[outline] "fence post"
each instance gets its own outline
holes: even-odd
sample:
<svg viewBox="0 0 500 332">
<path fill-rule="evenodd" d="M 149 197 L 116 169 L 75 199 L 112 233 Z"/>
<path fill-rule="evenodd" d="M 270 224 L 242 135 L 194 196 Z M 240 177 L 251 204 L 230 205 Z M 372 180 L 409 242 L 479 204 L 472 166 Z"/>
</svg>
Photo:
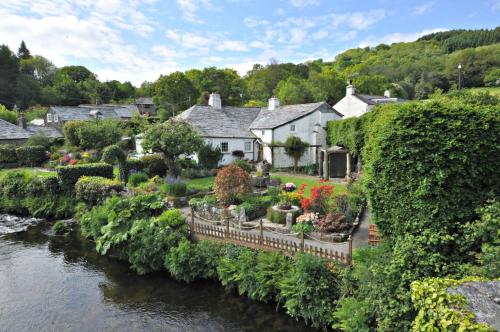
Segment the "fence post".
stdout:
<svg viewBox="0 0 500 332">
<path fill-rule="evenodd" d="M 304 228 L 303 226 L 305 225 L 302 225 L 301 232 L 301 252 L 304 252 Z"/>
<path fill-rule="evenodd" d="M 191 220 L 190 227 L 191 235 L 195 234 L 194 233 L 194 208 L 195 207 L 191 206 Z"/>
<path fill-rule="evenodd" d="M 352 235 L 349 235 L 348 239 L 349 245 L 349 252 L 348 265 L 351 265 L 352 261 Z"/>
<path fill-rule="evenodd" d="M 259 244 L 261 244 L 262 246 L 263 242 L 263 221 L 264 220 L 260 219 L 260 233 Z"/>
<path fill-rule="evenodd" d="M 229 218 L 225 218 L 226 228 L 225 237 L 228 238 L 229 236 L 229 229 L 230 223 Z"/>
</svg>

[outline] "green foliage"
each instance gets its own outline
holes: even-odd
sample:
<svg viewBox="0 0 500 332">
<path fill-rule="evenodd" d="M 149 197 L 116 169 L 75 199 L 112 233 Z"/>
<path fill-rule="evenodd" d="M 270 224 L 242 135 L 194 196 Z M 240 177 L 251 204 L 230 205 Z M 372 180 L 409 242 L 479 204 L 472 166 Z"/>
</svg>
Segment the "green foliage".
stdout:
<svg viewBox="0 0 500 332">
<path fill-rule="evenodd" d="M 4 120 L 13 124 L 17 125 L 17 116 L 16 112 L 12 111 L 9 111 L 5 106 L 0 104 L 0 119 Z"/>
<path fill-rule="evenodd" d="M 16 150 L 17 147 L 13 145 L 0 145 L 0 163 L 17 163 L 18 161 Z"/>
<path fill-rule="evenodd" d="M 500 68 L 492 68 L 486 72 L 484 79 L 484 85 L 493 87 L 494 86 L 500 86 Z"/>
<path fill-rule="evenodd" d="M 301 104 L 311 102 L 313 101 L 312 95 L 306 80 L 295 77 L 292 76 L 285 80 L 280 81 L 276 87 L 274 92 L 282 103 L 285 105 L 294 104 Z"/>
<path fill-rule="evenodd" d="M 92 206 L 104 202 L 105 199 L 123 190 L 123 185 L 118 181 L 102 177 L 96 176 L 83 176 L 78 179 L 75 186 L 76 198 L 80 201 L 85 202 L 87 205 Z"/>
<path fill-rule="evenodd" d="M 233 164 L 241 168 L 248 173 L 251 173 L 253 169 L 251 164 L 244 160 L 236 160 L 232 162 L 234 163 Z"/>
<path fill-rule="evenodd" d="M 198 150 L 198 159 L 200 167 L 208 169 L 212 169 L 216 168 L 223 157 L 223 155 L 219 147 L 217 146 L 214 147 L 212 144 L 205 144 Z"/>
<path fill-rule="evenodd" d="M 188 79 L 184 73 L 176 71 L 167 75 L 161 75 L 155 84 L 155 102 L 160 106 L 160 117 L 165 120 L 190 107 L 199 95 L 200 92 L 196 89 L 192 82 Z"/>
<path fill-rule="evenodd" d="M 284 143 L 277 142 L 275 145 L 280 146 L 284 146 L 285 152 L 289 157 L 293 159 L 294 163 L 294 172 L 296 172 L 300 158 L 302 157 L 309 145 L 307 142 L 305 142 L 300 138 L 296 136 L 289 136 Z"/>
<path fill-rule="evenodd" d="M 78 136 L 78 131 L 77 131 L 80 126 L 81 122 L 79 121 L 68 121 L 64 123 L 63 130 L 64 136 L 67 141 L 72 145 L 77 146 L 80 144 L 80 140 Z"/>
<path fill-rule="evenodd" d="M 161 155 L 157 154 L 147 155 L 143 156 L 140 160 L 142 164 L 142 168 L 141 170 L 145 172 L 149 177 L 160 176 L 165 176 L 167 169 L 165 162 Z"/>
<path fill-rule="evenodd" d="M 69 227 L 67 223 L 62 220 L 59 220 L 53 224 L 51 228 L 55 235 L 63 235 L 68 233 L 69 231 Z"/>
<path fill-rule="evenodd" d="M 41 146 L 45 148 L 45 151 L 49 149 L 51 145 L 51 139 L 44 134 L 40 132 L 33 134 L 30 138 L 29 137 L 25 145 L 26 146 Z"/>
<path fill-rule="evenodd" d="M 134 187 L 136 187 L 143 183 L 147 182 L 149 178 L 147 174 L 140 172 L 136 173 L 134 173 L 128 177 L 128 185 Z"/>
<path fill-rule="evenodd" d="M 216 243 L 204 240 L 197 243 L 192 243 L 186 239 L 182 239 L 178 247 L 172 248 L 165 257 L 165 267 L 175 279 L 187 282 L 191 282 L 195 279 L 200 278 L 207 279 L 211 279 L 215 278 L 217 274 L 216 270 L 220 255 L 221 255 L 221 245 Z"/>
<path fill-rule="evenodd" d="M 120 177 L 121 181 L 126 181 L 128 176 L 128 170 L 126 162 L 126 154 L 117 144 L 108 146 L 103 150 L 101 160 L 102 162 L 113 165 L 117 162 L 119 167 Z"/>
<path fill-rule="evenodd" d="M 188 123 L 184 121 L 174 119 L 170 119 L 163 123 L 159 123 L 152 126 L 144 133 L 143 144 L 144 149 L 150 149 L 154 152 L 160 152 L 163 156 L 166 165 L 170 175 L 177 176 L 180 172 L 177 161 L 180 155 L 189 155 L 198 151 L 200 146 L 203 144 L 203 140 L 197 131 Z"/>
<path fill-rule="evenodd" d="M 290 271 L 279 281 L 278 286 L 280 290 L 280 296 L 284 298 L 284 306 L 288 314 L 296 318 L 301 318 L 314 327 L 321 327 L 331 325 L 336 304 L 340 294 L 340 278 L 339 273 L 336 267 L 329 269 L 325 261 L 319 258 L 309 255 L 301 254 L 295 259 Z"/>
<path fill-rule="evenodd" d="M 335 145 L 344 147 L 348 149 L 354 155 L 359 155 L 361 151 L 363 145 L 363 141 L 362 120 L 357 117 L 353 117 L 345 119 L 332 121 L 328 121 L 328 142 L 330 146 Z"/>
<path fill-rule="evenodd" d="M 187 184 L 179 179 L 180 178 L 172 178 L 168 177 L 167 180 L 167 192 L 169 196 L 178 197 L 182 197 L 186 196 L 187 192 Z"/>
<path fill-rule="evenodd" d="M 238 214 L 243 207 L 245 209 L 245 213 L 248 219 L 249 220 L 253 220 L 262 217 L 266 215 L 267 208 L 272 204 L 272 199 L 268 196 L 261 196 L 263 197 L 255 196 L 251 196 L 248 198 L 246 198 L 244 202 L 237 206 L 236 212 L 237 210 Z"/>
<path fill-rule="evenodd" d="M 424 40 L 436 40 L 448 54 L 458 50 L 492 44 L 499 43 L 500 41 L 500 27 L 496 28 L 491 30 L 486 29 L 474 30 L 466 30 L 462 29 L 433 33 L 429 34 L 418 39 L 417 41 Z"/>
<path fill-rule="evenodd" d="M 465 331 L 494 332 L 494 328 L 484 323 L 475 323 L 475 316 L 467 307 L 467 302 L 465 297 L 460 294 L 451 294 L 448 289 L 455 288 L 464 283 L 475 281 L 483 281 L 485 280 L 474 278 L 467 278 L 460 280 L 456 280 L 445 278 L 431 278 L 420 281 L 416 281 L 411 284 L 412 300 L 418 313 L 413 323 L 412 327 L 412 331 Z"/>
<path fill-rule="evenodd" d="M 63 184 L 69 187 L 73 187 L 80 177 L 85 176 L 96 176 L 108 178 L 113 179 L 113 168 L 111 165 L 104 163 L 94 163 L 92 164 L 82 164 L 63 166 L 58 166 L 56 170 Z"/>
<path fill-rule="evenodd" d="M 47 160 L 47 153 L 45 147 L 41 146 L 23 146 L 16 149 L 16 153 L 19 164 L 32 167 L 36 166 L 40 166 L 43 162 Z"/>
<path fill-rule="evenodd" d="M 119 121 L 104 119 L 106 120 L 92 121 L 80 121 L 79 126 L 76 131 L 79 141 L 78 146 L 82 148 L 96 149 L 100 150 L 107 146 L 115 144 L 119 142 L 122 135 Z"/>
</svg>

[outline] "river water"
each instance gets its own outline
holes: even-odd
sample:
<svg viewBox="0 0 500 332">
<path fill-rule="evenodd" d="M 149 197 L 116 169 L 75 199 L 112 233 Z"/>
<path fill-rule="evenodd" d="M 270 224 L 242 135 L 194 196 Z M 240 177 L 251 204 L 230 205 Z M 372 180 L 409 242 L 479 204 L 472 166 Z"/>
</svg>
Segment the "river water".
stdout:
<svg viewBox="0 0 500 332">
<path fill-rule="evenodd" d="M 215 331 L 312 331 L 301 322 L 297 322 L 280 311 L 276 312 L 276 304 L 259 303 L 226 291 L 220 284 L 209 281 L 200 281 L 189 284 L 173 281 L 166 272 L 140 276 L 129 269 L 126 263 L 96 253 L 91 242 L 79 237 L 77 229 L 65 237 L 50 235 L 50 223 L 30 220 L 17 229 L 12 227 L 12 218 L 0 214 L 0 223 L 3 227 L 0 237 L 0 331 L 12 332 L 25 331 Z M 11 222 L 8 226 L 7 219 Z"/>
</svg>

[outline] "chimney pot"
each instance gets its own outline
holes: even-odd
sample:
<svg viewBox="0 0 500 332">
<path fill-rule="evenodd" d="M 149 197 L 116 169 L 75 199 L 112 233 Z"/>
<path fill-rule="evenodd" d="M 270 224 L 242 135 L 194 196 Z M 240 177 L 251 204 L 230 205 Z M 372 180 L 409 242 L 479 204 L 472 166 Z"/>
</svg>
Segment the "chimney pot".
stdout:
<svg viewBox="0 0 500 332">
<path fill-rule="evenodd" d="M 26 119 L 23 112 L 22 112 L 20 113 L 19 114 L 19 118 L 18 123 L 19 127 L 20 127 L 24 129 L 28 128 L 27 127 Z"/>
<path fill-rule="evenodd" d="M 268 100 L 268 110 L 273 110 L 280 106 L 279 98 L 273 97 Z"/>
<path fill-rule="evenodd" d="M 390 89 L 389 91 L 388 89 L 384 91 L 384 97 L 389 98 L 391 98 Z"/>
<path fill-rule="evenodd" d="M 222 107 L 220 95 L 216 93 L 211 93 L 209 99 L 208 104 L 214 108 L 215 109 L 221 109 Z"/>
<path fill-rule="evenodd" d="M 353 95 L 355 94 L 355 88 L 353 84 L 352 85 L 352 81 L 349 81 L 349 85 L 346 88 L 346 96 Z"/>
</svg>

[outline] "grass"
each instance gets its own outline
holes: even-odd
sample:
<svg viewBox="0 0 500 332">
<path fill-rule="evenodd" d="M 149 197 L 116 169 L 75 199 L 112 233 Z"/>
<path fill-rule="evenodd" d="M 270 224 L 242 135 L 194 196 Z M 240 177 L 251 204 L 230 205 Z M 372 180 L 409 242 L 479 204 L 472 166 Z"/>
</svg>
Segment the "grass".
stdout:
<svg viewBox="0 0 500 332">
<path fill-rule="evenodd" d="M 19 168 L 1 169 L 0 170 L 0 177 L 8 171 L 25 171 L 29 172 L 33 175 L 44 177 L 46 177 L 57 174 L 53 171 L 43 171 L 43 170 L 26 167 L 17 167 Z"/>
<path fill-rule="evenodd" d="M 274 178 L 279 178 L 283 184 L 288 182 L 292 182 L 299 188 L 302 184 L 306 184 L 307 186 L 304 192 L 304 196 L 306 197 L 310 196 L 310 191 L 312 187 L 318 185 L 319 178 L 315 178 L 308 176 L 295 175 L 275 173 L 270 175 Z M 333 192 L 338 194 L 347 192 L 346 185 L 340 183 L 328 182 L 328 184 L 333 185 L 334 189 Z"/>
<path fill-rule="evenodd" d="M 215 177 L 211 176 L 213 177 L 208 177 L 193 179 L 188 179 L 187 182 L 188 190 L 190 189 L 202 191 L 206 191 L 211 189 L 214 183 Z"/>
<path fill-rule="evenodd" d="M 492 95 L 500 97 L 500 87 L 480 87 L 476 88 L 470 88 L 469 90 L 473 92 L 488 92 Z"/>
</svg>

